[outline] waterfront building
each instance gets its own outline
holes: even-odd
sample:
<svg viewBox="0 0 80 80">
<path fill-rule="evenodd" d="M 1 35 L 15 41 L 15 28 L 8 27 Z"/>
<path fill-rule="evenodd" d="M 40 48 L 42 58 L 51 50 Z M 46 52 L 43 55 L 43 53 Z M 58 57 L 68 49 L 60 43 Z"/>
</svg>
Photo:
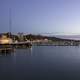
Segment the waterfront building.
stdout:
<svg viewBox="0 0 80 80">
<path fill-rule="evenodd" d="M 0 39 L 0 44 L 11 44 L 13 42 L 12 39 L 7 37 L 8 36 L 2 35 L 2 37 Z"/>
</svg>

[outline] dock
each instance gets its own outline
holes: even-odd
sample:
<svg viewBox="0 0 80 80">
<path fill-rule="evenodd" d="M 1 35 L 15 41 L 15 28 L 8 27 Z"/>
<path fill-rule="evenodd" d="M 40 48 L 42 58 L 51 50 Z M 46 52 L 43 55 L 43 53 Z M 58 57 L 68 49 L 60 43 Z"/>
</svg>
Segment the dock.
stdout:
<svg viewBox="0 0 80 80">
<path fill-rule="evenodd" d="M 29 48 L 33 45 L 32 44 L 31 42 L 19 42 L 17 43 L 13 43 L 9 45 L 11 45 L 15 48 Z"/>
</svg>

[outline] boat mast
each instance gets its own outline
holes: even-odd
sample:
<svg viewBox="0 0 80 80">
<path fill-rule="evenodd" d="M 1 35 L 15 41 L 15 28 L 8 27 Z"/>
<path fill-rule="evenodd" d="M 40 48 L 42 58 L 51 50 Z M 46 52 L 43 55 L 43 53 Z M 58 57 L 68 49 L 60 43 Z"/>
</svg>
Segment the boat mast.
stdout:
<svg viewBox="0 0 80 80">
<path fill-rule="evenodd" d="M 9 38 L 11 35 L 11 30 L 12 24 L 11 13 L 11 7 L 9 10 Z"/>
</svg>

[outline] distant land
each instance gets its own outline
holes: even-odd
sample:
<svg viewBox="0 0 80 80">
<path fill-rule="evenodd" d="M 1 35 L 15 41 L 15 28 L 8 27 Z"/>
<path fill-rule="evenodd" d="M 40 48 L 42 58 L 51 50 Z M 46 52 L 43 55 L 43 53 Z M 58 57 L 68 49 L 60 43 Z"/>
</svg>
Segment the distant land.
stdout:
<svg viewBox="0 0 80 80">
<path fill-rule="evenodd" d="M 42 39 L 55 40 L 80 40 L 80 35 L 55 35 L 51 36 L 47 35 L 49 36 L 45 35 L 47 36 L 43 35 L 39 35 L 29 34 L 20 33 L 20 32 L 16 34 L 13 34 L 8 32 L 6 33 L 0 33 L 0 36 L 5 35 L 8 37 L 12 37 L 11 38 L 19 41 L 21 38 L 24 42 L 26 39 L 31 40 L 35 40 L 40 39 L 38 40 Z"/>
<path fill-rule="evenodd" d="M 80 40 L 80 35 L 53 35 L 56 37 L 63 39 L 71 39 L 76 40 Z"/>
</svg>

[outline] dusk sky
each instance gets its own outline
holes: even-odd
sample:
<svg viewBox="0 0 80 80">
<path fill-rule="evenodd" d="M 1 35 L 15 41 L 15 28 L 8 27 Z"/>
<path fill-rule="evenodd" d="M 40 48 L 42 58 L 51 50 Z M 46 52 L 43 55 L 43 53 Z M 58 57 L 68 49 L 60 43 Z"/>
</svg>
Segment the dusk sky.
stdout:
<svg viewBox="0 0 80 80">
<path fill-rule="evenodd" d="M 3 32 L 8 32 L 9 30 L 9 11 L 11 7 L 12 26 L 12 30 L 11 28 L 12 33 L 22 32 L 27 33 L 51 33 L 64 34 L 62 33 L 67 34 L 75 34 L 79 33 L 80 35 L 80 0 L 0 0 L 0 30 L 1 34 Z"/>
</svg>

